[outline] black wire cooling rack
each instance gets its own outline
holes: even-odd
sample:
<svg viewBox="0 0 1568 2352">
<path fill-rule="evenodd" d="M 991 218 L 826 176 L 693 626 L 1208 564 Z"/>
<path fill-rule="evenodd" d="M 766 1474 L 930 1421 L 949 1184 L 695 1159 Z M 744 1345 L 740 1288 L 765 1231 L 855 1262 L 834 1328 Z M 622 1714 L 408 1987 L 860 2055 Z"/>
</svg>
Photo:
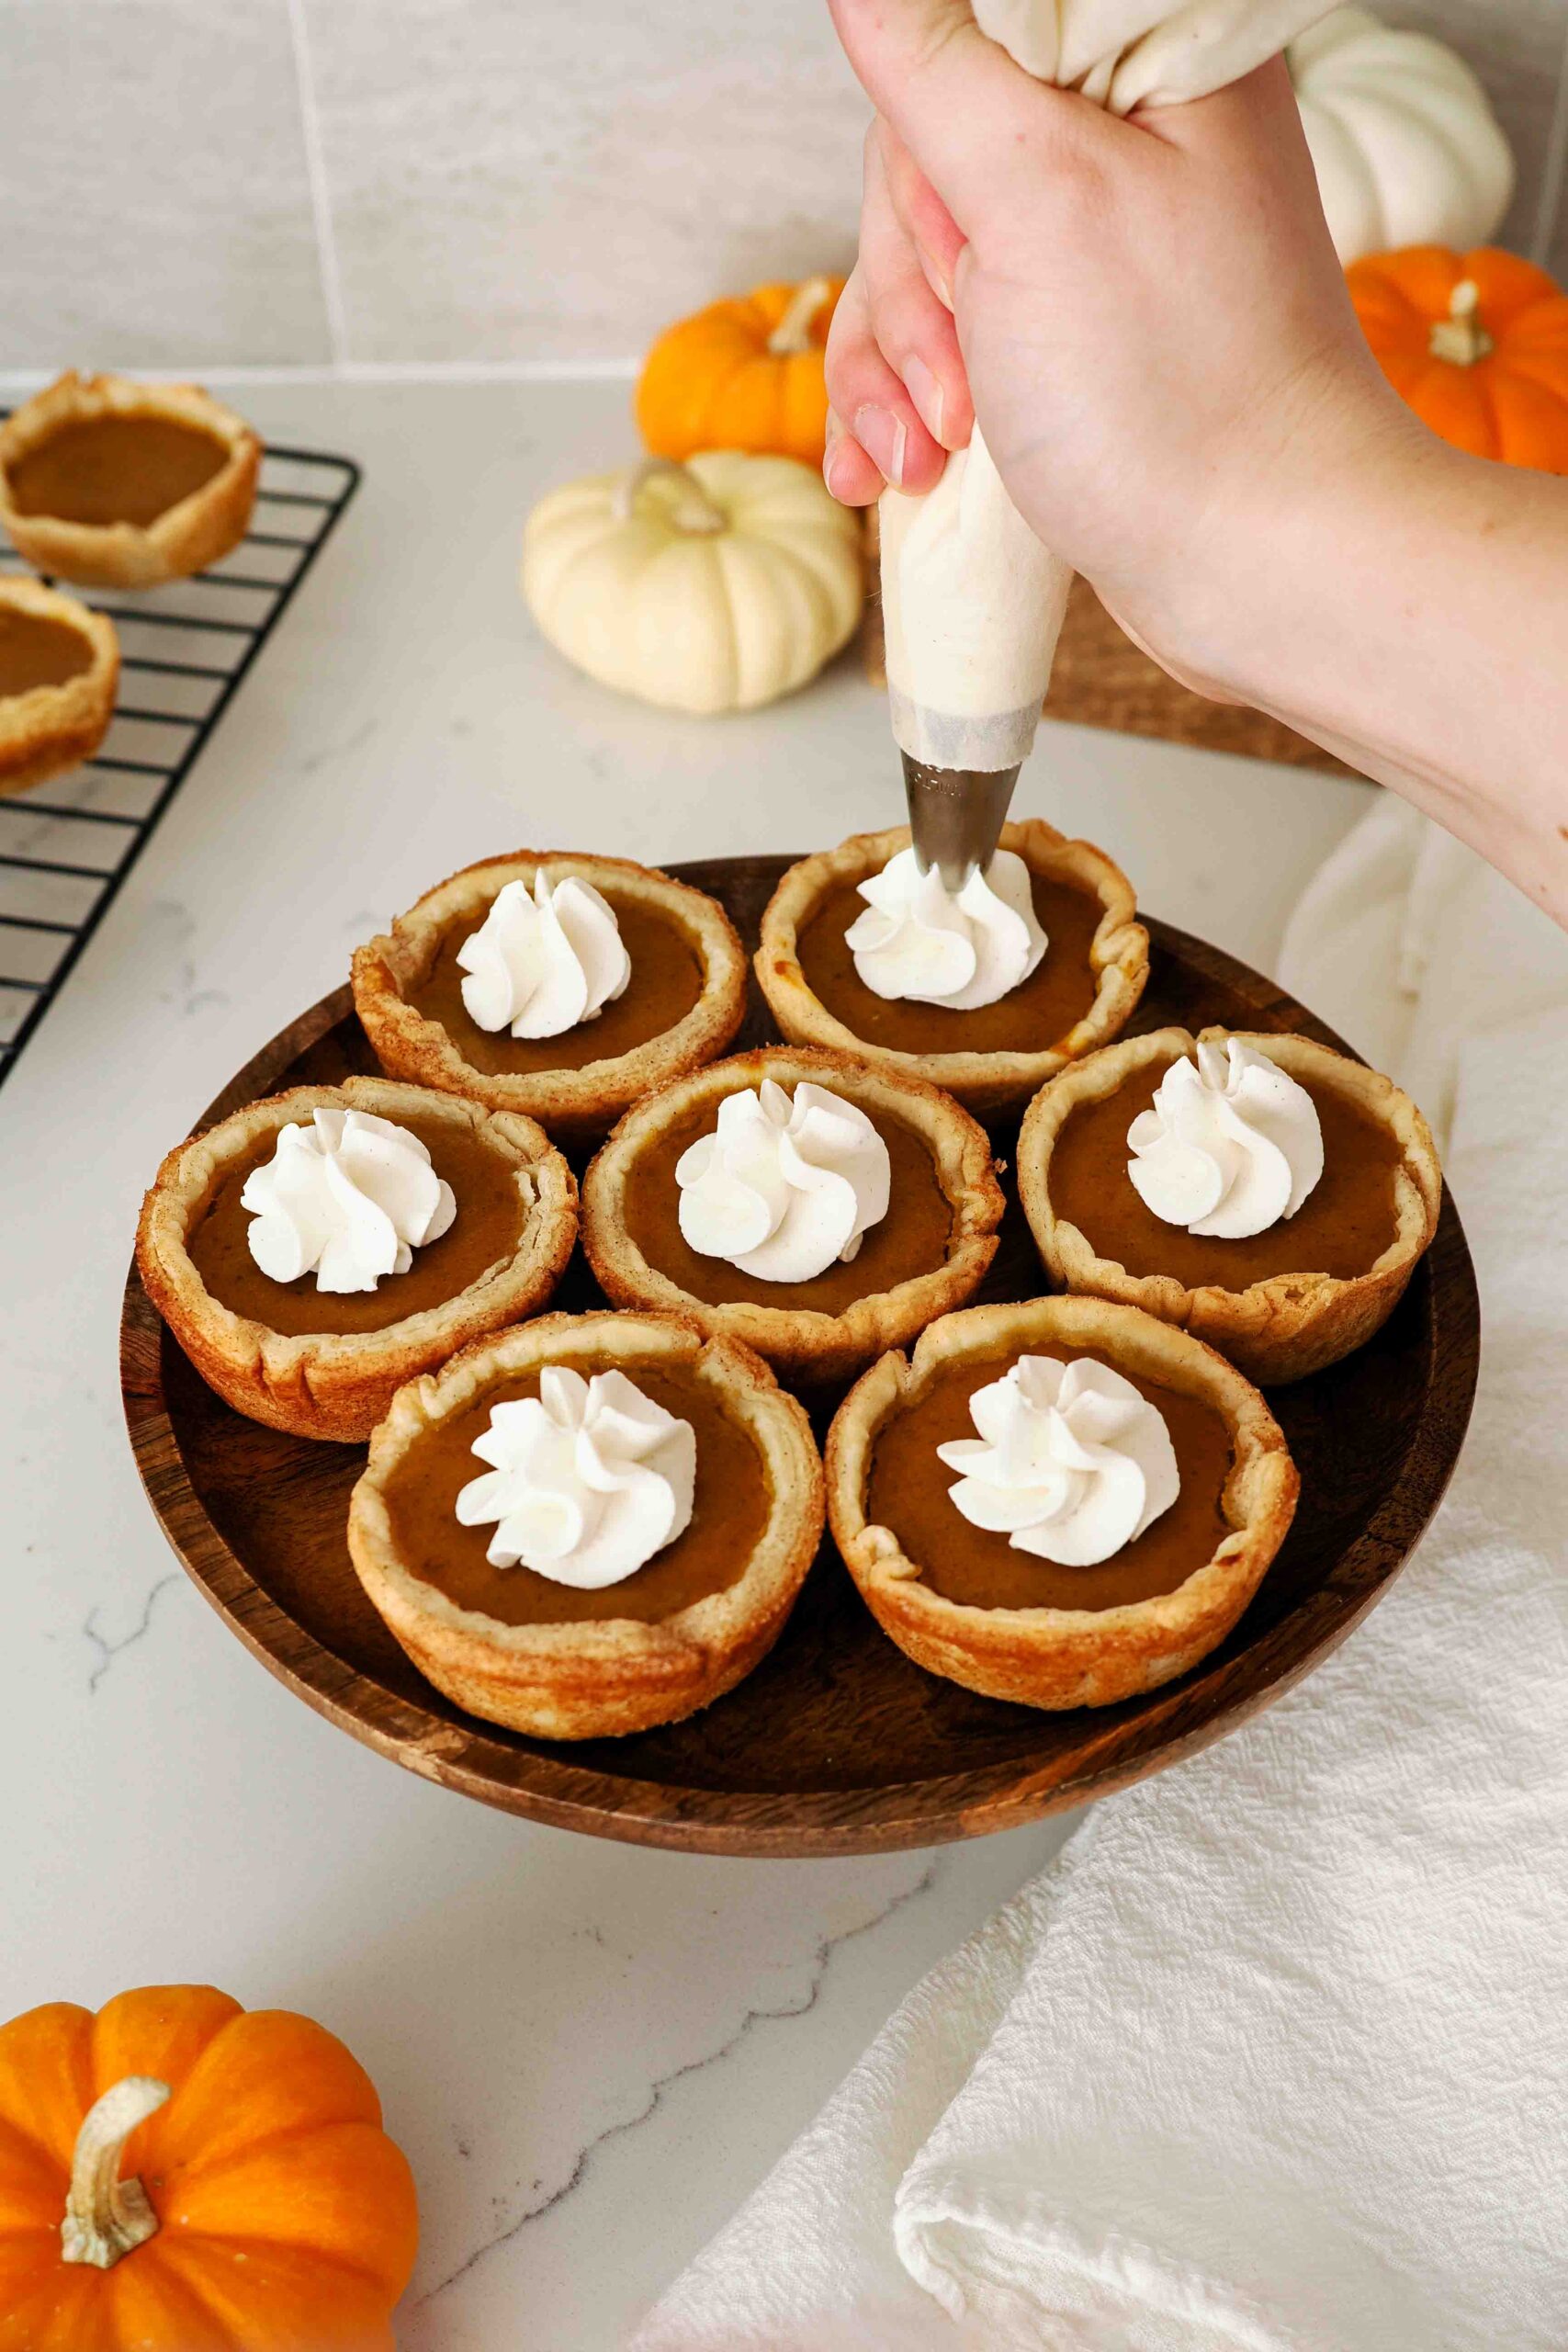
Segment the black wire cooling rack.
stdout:
<svg viewBox="0 0 1568 2352">
<path fill-rule="evenodd" d="M 70 775 L 0 799 L 0 1085 L 34 1034 L 358 486 L 360 469 L 348 458 L 276 447 L 264 459 L 253 526 L 242 545 L 203 574 L 145 593 L 68 588 L 112 617 L 119 638 L 121 669 L 116 717 L 97 755 Z M 0 548 L 0 577 L 26 571 L 13 549 Z"/>
</svg>

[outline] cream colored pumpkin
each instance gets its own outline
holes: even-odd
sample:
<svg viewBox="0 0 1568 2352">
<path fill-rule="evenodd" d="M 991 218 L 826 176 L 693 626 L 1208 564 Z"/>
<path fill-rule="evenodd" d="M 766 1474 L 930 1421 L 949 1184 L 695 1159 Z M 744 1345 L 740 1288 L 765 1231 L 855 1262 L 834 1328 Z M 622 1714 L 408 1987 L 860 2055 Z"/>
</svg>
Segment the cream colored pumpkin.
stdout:
<svg viewBox="0 0 1568 2352">
<path fill-rule="evenodd" d="M 656 705 L 703 714 L 754 707 L 802 685 L 849 639 L 859 619 L 865 590 L 859 518 L 831 499 L 816 471 L 790 458 L 723 451 L 696 455 L 682 465 L 654 458 L 632 469 L 581 480 L 547 495 L 532 513 L 525 527 L 522 579 L 525 600 L 546 639 L 590 676 Z"/>
<path fill-rule="evenodd" d="M 1430 36 L 1387 27 L 1363 7 L 1340 6 L 1288 46 L 1287 56 L 1335 247 L 1343 263 L 1403 246 L 1435 243 L 1466 249 L 1489 242 L 1511 201 L 1516 173 L 1508 143 L 1476 74 L 1452 50 Z"/>
</svg>

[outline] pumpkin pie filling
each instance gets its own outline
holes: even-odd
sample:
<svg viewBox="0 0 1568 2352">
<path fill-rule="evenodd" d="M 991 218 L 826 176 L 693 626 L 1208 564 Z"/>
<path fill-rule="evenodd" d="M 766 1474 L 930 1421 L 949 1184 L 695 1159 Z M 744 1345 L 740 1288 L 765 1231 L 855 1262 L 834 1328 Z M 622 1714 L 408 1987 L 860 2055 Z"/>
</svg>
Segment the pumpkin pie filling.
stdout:
<svg viewBox="0 0 1568 2352">
<path fill-rule="evenodd" d="M 412 1115 L 396 1122 L 427 1146 L 436 1175 L 451 1185 L 457 1204 L 454 1223 L 438 1239 L 416 1248 L 408 1272 L 382 1277 L 372 1292 L 339 1293 L 319 1291 L 313 1272 L 282 1283 L 264 1273 L 250 1253 L 251 1212 L 242 1205 L 243 1187 L 253 1169 L 270 1160 L 276 1148 L 276 1132 L 256 1138 L 251 1150 L 227 1168 L 193 1223 L 186 1243 L 187 1253 L 210 1297 L 232 1312 L 285 1336 L 372 1333 L 452 1300 L 517 1250 L 529 1211 L 518 1182 L 519 1170 L 474 1133 L 446 1119 Z"/>
<path fill-rule="evenodd" d="M 1181 1483 L 1178 1499 L 1120 1553 L 1095 1566 L 1062 1566 L 1011 1546 L 1006 1534 L 972 1526 L 949 1498 L 957 1474 L 940 1460 L 936 1449 L 944 1442 L 976 1436 L 969 1402 L 976 1392 L 1003 1376 L 1019 1356 L 1015 1351 L 987 1359 L 969 1359 L 937 1373 L 920 1397 L 887 1419 L 874 1441 L 865 1506 L 867 1522 L 890 1528 L 907 1559 L 919 1564 L 928 1589 L 955 1604 L 992 1610 L 1037 1609 L 1103 1611 L 1171 1593 L 1207 1563 L 1232 1529 L 1221 1507 L 1233 1453 L 1231 1436 L 1221 1415 L 1206 1403 L 1115 1366 L 1163 1416 L 1176 1453 Z M 1066 1362 L 1081 1351 L 1032 1341 L 1027 1352 Z"/>
<path fill-rule="evenodd" d="M 799 935 L 795 950 L 805 979 L 821 1004 L 858 1037 L 886 1049 L 918 1054 L 1043 1051 L 1059 1046 L 1095 1002 L 1099 983 L 1089 956 L 1105 909 L 1100 899 L 1035 871 L 1030 875 L 1034 911 L 1049 940 L 1047 950 L 1032 975 L 993 1004 L 961 1012 L 946 1006 L 878 997 L 859 977 L 845 934 L 867 908 L 854 883 L 842 884 L 826 894 Z"/>
<path fill-rule="evenodd" d="M 422 1015 L 442 1026 L 470 1067 L 488 1076 L 576 1069 L 626 1054 L 672 1028 L 693 1011 L 704 989 L 704 971 L 698 956 L 679 928 L 640 899 L 605 892 L 631 964 L 631 978 L 621 996 L 606 1003 L 595 1017 L 558 1035 L 535 1039 L 513 1037 L 509 1031 L 487 1032 L 472 1020 L 462 999 L 463 968 L 457 962 L 458 950 L 480 927 L 482 917 L 469 910 L 442 930 L 427 973 L 403 989 L 406 1001 Z"/>
<path fill-rule="evenodd" d="M 211 481 L 228 462 L 230 452 L 223 440 L 199 427 L 164 416 L 107 414 L 68 421 L 8 466 L 11 503 L 18 515 L 57 518 L 95 528 L 127 524 L 142 528 Z"/>
<path fill-rule="evenodd" d="M 457 1492 L 484 1470 L 472 1450 L 497 1404 L 538 1396 L 537 1371 L 499 1382 L 479 1398 L 423 1436 L 389 1473 L 385 1491 L 393 1543 L 410 1573 L 442 1591 L 455 1605 L 512 1626 L 627 1620 L 657 1623 L 735 1584 L 743 1574 L 768 1524 L 773 1497 L 762 1456 L 750 1431 L 723 1409 L 712 1385 L 667 1362 L 640 1363 L 618 1355 L 596 1361 L 573 1356 L 571 1367 L 586 1377 L 608 1369 L 625 1373 L 649 1399 L 691 1425 L 695 1435 L 695 1484 L 692 1519 L 681 1535 L 630 1576 L 601 1589 L 576 1589 L 526 1568 L 494 1568 L 485 1557 L 493 1527 L 459 1525 L 456 1516 Z"/>
<path fill-rule="evenodd" d="M 705 1305 L 746 1304 L 840 1314 L 857 1302 L 945 1263 L 952 1234 L 952 1210 L 927 1144 L 910 1128 L 887 1114 L 866 1113 L 887 1148 L 890 1166 L 889 1213 L 865 1232 L 856 1256 L 799 1283 L 772 1282 L 744 1272 L 722 1258 L 705 1256 L 690 1248 L 680 1229 L 676 1165 L 689 1146 L 715 1130 L 717 1105 L 711 1101 L 661 1132 L 637 1154 L 626 1174 L 623 1205 L 625 1230 L 647 1263 Z"/>
<path fill-rule="evenodd" d="M 1168 1276 L 1192 1289 L 1213 1284 L 1235 1292 L 1273 1277 L 1314 1272 L 1347 1280 L 1367 1273 L 1397 1237 L 1394 1178 L 1404 1151 L 1396 1134 L 1326 1085 L 1302 1078 L 1319 1116 L 1324 1144 L 1324 1174 L 1295 1215 L 1252 1237 L 1226 1238 L 1193 1235 L 1154 1216 L 1127 1177 L 1129 1126 L 1151 1103 L 1172 1057 L 1150 1062 L 1102 1100 L 1077 1104 L 1065 1120 L 1052 1150 L 1047 1185 L 1055 1216 L 1078 1227 L 1095 1254 L 1135 1277 Z"/>
<path fill-rule="evenodd" d="M 59 621 L 6 605 L 0 605 L 0 698 L 17 696 L 39 687 L 62 685 L 93 667 L 94 649 L 79 630 Z"/>
</svg>

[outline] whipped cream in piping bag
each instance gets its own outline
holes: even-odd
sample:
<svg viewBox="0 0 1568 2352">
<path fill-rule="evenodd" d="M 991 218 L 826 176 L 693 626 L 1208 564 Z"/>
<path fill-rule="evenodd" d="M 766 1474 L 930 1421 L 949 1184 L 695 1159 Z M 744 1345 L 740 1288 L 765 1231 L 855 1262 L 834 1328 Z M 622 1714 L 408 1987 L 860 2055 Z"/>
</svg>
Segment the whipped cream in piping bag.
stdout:
<svg viewBox="0 0 1568 2352">
<path fill-rule="evenodd" d="M 467 1012 L 479 1027 L 492 1034 L 506 1029 L 516 1038 L 552 1038 L 592 1018 L 626 989 L 632 967 L 612 908 L 596 888 L 570 876 L 552 887 L 542 867 L 536 871 L 532 893 L 522 881 L 508 882 L 496 896 L 480 928 L 462 943 L 456 958 L 467 975 L 460 989 Z"/>
<path fill-rule="evenodd" d="M 689 1247 L 702 1255 L 723 1258 L 742 1273 L 777 1283 L 801 1283 L 857 1254 L 865 1231 L 886 1216 L 890 1191 L 890 1160 L 886 1142 L 863 1110 L 814 1083 L 803 1081 L 790 1093 L 766 1078 L 760 1088 L 742 1090 L 720 1102 L 716 1131 L 691 1145 L 677 1162 L 680 1229 Z"/>
<path fill-rule="evenodd" d="M 990 772 L 1014 766 L 1027 755 L 1033 741 L 1066 605 L 1073 570 L 1044 547 L 1015 508 L 976 425 L 967 448 L 949 455 L 940 482 L 922 497 L 886 490 L 879 502 L 886 662 L 894 736 L 903 751 L 931 766 Z"/>
<path fill-rule="evenodd" d="M 1308 1091 L 1257 1047 L 1234 1038 L 1199 1042 L 1196 1064 L 1182 1057 L 1167 1069 L 1150 1107 L 1134 1121 L 1128 1131 L 1129 1177 L 1145 1205 L 1162 1221 L 1203 1237 L 1238 1238 L 1256 1235 L 1295 1215 L 1323 1175 L 1324 1151 L 1319 1114 Z"/>
<path fill-rule="evenodd" d="M 290 1122 L 280 1130 L 272 1159 L 252 1170 L 241 1193 L 242 1205 L 254 1214 L 247 1236 L 252 1257 L 264 1274 L 283 1283 L 314 1272 L 319 1292 L 373 1292 L 381 1278 L 409 1271 L 414 1249 L 440 1238 L 455 1221 L 456 1203 L 451 1187 L 435 1174 L 428 1149 L 417 1136 L 389 1120 L 358 1111 L 320 1106 L 309 1126 Z"/>
<path fill-rule="evenodd" d="M 523 1566 L 560 1584 L 582 1589 L 600 1589 L 627 1577 L 682 1532 L 693 1516 L 696 1441 L 692 1426 L 649 1398 L 624 1373 L 613 1370 L 585 1377 L 566 1366 L 546 1366 L 540 1371 L 538 1397 L 499 1402 L 471 1451 L 492 1467 L 458 1491 L 455 1515 L 464 1527 L 495 1523 L 486 1557 L 497 1568 Z"/>
<path fill-rule="evenodd" d="M 961 1513 L 975 1527 L 1008 1535 L 1010 1546 L 1065 1566 L 1092 1566 L 1111 1558 L 1176 1501 L 1180 1483 L 1174 1448 L 1163 1417 L 1126 1377 L 1088 1357 L 1064 1363 L 1025 1355 L 1000 1379 L 974 1393 L 969 1408 L 979 1438 L 945 1442 L 936 1449 L 942 1463 L 961 1474 L 949 1497 Z"/>
<path fill-rule="evenodd" d="M 1009 769 L 1028 755 L 1049 681 L 1072 576 L 1071 567 L 1043 546 L 1015 508 L 977 425 L 967 450 L 949 455 L 941 481 L 924 497 L 885 491 L 880 504 L 882 590 L 892 727 L 901 750 L 931 766 L 984 771 Z M 1328 0 L 973 0 L 978 28 L 1039 79 L 1074 88 L 1117 112 L 1205 96 L 1256 68 L 1327 11 Z"/>
<path fill-rule="evenodd" d="M 934 865 L 921 875 L 912 846 L 896 854 L 877 875 L 858 887 L 869 906 L 845 933 L 859 978 L 883 999 L 913 1000 L 965 1011 L 996 1002 L 1021 984 L 1038 966 L 1049 944 L 1033 910 L 1030 869 L 1015 853 L 998 850 L 985 872 L 976 871 L 955 896 Z"/>
<path fill-rule="evenodd" d="M 1023 69 L 1047 82 L 1074 88 L 1120 115 L 1139 107 L 1179 102 L 1209 94 L 1250 72 L 1329 11 L 1330 0 L 972 0 L 979 29 L 1004 47 Z"/>
</svg>

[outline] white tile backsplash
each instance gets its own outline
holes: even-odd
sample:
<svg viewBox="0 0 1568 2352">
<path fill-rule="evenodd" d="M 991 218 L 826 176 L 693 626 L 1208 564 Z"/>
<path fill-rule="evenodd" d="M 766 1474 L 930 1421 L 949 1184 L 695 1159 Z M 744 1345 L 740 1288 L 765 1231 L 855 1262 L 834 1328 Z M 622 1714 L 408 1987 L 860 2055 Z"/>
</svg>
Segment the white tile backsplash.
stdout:
<svg viewBox="0 0 1568 2352">
<path fill-rule="evenodd" d="M 71 364 L 145 367 L 311 363 L 330 355 L 286 0 L 0 0 L 0 368 L 52 368 Z"/>
<path fill-rule="evenodd" d="M 840 52 L 822 0 L 595 1 L 593 6 L 515 5 L 515 0 L 306 0 L 313 74 L 343 286 L 349 356 L 358 361 L 610 359 L 636 354 L 666 319 L 734 286 L 844 262 L 852 252 L 865 102 Z"/>
<path fill-rule="evenodd" d="M 1543 216 L 1542 196 L 1548 192 L 1549 151 L 1560 85 L 1568 63 L 1568 0 L 1379 0 L 1377 12 L 1390 22 L 1433 33 L 1450 43 L 1468 61 L 1483 81 L 1515 152 L 1519 178 L 1513 205 L 1500 232 L 1501 242 L 1546 260 L 1560 224 Z"/>
<path fill-rule="evenodd" d="M 631 360 L 663 322 L 726 289 L 846 262 L 852 250 L 865 103 L 838 50 L 822 0 L 0 0 L 0 369 L 98 361 L 146 366 L 578 364 Z M 1484 79 L 1518 154 L 1521 184 L 1505 236 L 1568 276 L 1568 212 L 1562 172 L 1568 0 L 1383 0 L 1382 14 L 1452 40 Z"/>
</svg>

